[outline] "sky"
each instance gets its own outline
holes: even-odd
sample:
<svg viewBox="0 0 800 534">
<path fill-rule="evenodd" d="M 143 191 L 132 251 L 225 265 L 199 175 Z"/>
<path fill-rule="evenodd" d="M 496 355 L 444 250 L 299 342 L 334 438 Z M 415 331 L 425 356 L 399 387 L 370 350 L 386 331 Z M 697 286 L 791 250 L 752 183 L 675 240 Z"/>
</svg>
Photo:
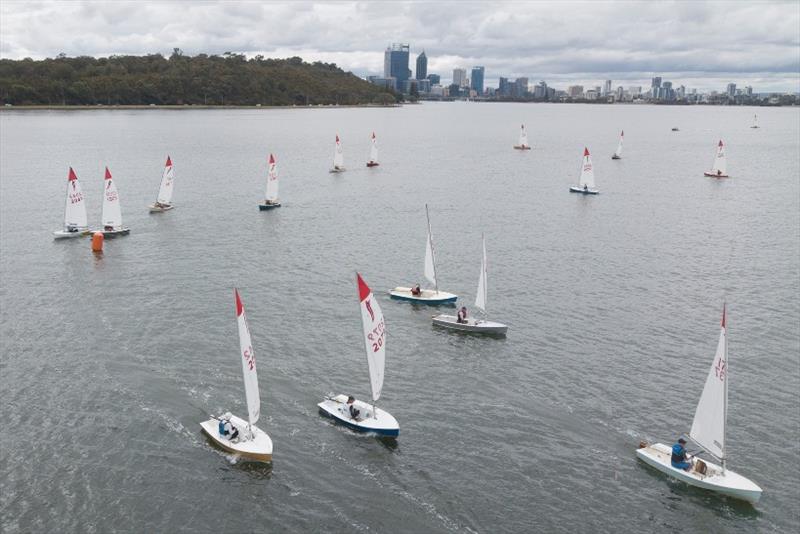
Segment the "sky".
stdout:
<svg viewBox="0 0 800 534">
<path fill-rule="evenodd" d="M 59 54 L 97 56 L 161 53 L 168 56 L 176 46 L 187 55 L 233 52 L 270 57 L 301 56 L 304 60 L 332 62 L 360 76 L 383 75 L 383 51 L 392 42 L 410 43 L 412 72 L 416 56 L 424 49 L 428 58 L 428 73 L 441 74 L 442 83 L 449 83 L 455 67 L 485 66 L 487 86 L 496 86 L 498 77 L 529 77 L 531 84 L 543 80 L 560 90 L 577 83 L 592 87 L 610 78 L 614 86 L 649 86 L 651 76 L 659 75 L 677 85 L 700 90 L 724 90 L 728 82 L 752 86 L 756 92 L 800 92 L 800 1 L 629 1 L 621 2 L 469 1 L 274 2 L 252 1 L 31 1 L 3 0 L 0 4 L 0 57 L 10 59 L 54 57 Z"/>
</svg>

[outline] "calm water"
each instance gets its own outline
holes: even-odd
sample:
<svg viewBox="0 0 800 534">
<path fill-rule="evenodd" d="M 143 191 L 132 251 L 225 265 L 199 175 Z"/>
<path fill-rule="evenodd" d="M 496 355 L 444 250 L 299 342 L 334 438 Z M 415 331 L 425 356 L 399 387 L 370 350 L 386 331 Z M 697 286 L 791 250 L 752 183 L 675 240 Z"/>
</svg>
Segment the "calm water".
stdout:
<svg viewBox="0 0 800 534">
<path fill-rule="evenodd" d="M 3 532 L 31 531 L 600 532 L 795 532 L 800 522 L 800 115 L 797 109 L 758 109 L 761 130 L 750 129 L 753 108 L 480 104 L 451 103 L 388 109 L 34 112 L 0 112 L 0 243 L 3 431 L 0 435 L 0 517 Z M 756 508 L 674 483 L 635 460 L 640 439 L 668 441 L 688 430 L 717 343 L 719 315 L 725 298 L 729 307 L 731 375 L 728 445 L 730 466 L 765 488 Z M 329 391 L 369 394 L 353 270 L 357 268 L 379 295 L 388 325 L 387 377 L 381 404 L 400 421 L 401 435 L 396 447 L 334 427 L 317 413 L 316 403 Z M 426 202 L 430 205 L 441 287 L 473 302 L 478 277 L 481 232 L 486 232 L 490 273 L 490 316 L 511 325 L 506 340 L 472 338 L 431 328 L 430 310 L 388 300 L 385 290 L 422 280 Z M 263 420 L 275 444 L 273 468 L 238 464 L 206 442 L 198 424 L 209 413 L 245 413 L 232 288 L 241 287 L 258 358 Z M 54 243 L 51 232 L 61 226 L 66 169 L 72 165 L 83 183 L 92 224 L 99 223 L 103 166 L 116 177 L 130 236 L 108 241 L 102 258 L 92 256 L 88 239 Z M 263 214 L 257 210 L 270 150 L 278 159 L 284 208 Z M 176 165 L 175 211 L 149 215 L 167 153 Z M 593 152 L 600 196 L 587 198 L 566 191 L 577 180 L 584 144 Z M 703 179 L 720 137 L 727 143 L 730 180 Z M 336 132 L 343 138 L 347 173 L 328 175 Z M 380 139 L 381 167 L 365 169 L 371 131 Z M 528 125 L 532 152 L 512 151 L 520 121 Z M 624 160 L 610 161 L 620 128 L 626 133 Z"/>
</svg>

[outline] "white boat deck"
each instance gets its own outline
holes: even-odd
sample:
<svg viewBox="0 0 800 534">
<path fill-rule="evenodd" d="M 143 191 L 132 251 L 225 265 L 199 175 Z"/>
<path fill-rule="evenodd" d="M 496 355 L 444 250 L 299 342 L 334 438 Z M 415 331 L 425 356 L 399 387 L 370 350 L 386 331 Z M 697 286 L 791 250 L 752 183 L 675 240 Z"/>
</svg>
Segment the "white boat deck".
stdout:
<svg viewBox="0 0 800 534">
<path fill-rule="evenodd" d="M 507 325 L 497 322 L 473 318 L 468 317 L 465 323 L 458 323 L 457 316 L 445 314 L 441 314 L 432 317 L 432 323 L 435 325 L 456 330 L 467 332 L 486 334 L 502 335 L 506 334 L 508 328 Z"/>
<path fill-rule="evenodd" d="M 255 426 L 251 427 L 254 437 L 248 439 L 248 423 L 235 415 L 229 420 L 239 430 L 240 436 L 239 441 L 233 442 L 226 438 L 219 435 L 219 420 L 214 418 L 205 421 L 200 424 L 203 430 L 216 444 L 229 453 L 251 460 L 266 462 L 272 461 L 273 444 L 271 438 L 262 430 Z"/>
<path fill-rule="evenodd" d="M 356 399 L 353 404 L 360 412 L 359 419 L 353 419 L 350 415 L 347 404 L 348 396 L 341 394 L 332 397 L 328 397 L 317 405 L 328 416 L 355 430 L 366 432 L 371 432 L 381 435 L 396 437 L 399 433 L 399 425 L 395 418 L 387 412 L 377 407 L 373 413 L 373 405 Z"/>
</svg>

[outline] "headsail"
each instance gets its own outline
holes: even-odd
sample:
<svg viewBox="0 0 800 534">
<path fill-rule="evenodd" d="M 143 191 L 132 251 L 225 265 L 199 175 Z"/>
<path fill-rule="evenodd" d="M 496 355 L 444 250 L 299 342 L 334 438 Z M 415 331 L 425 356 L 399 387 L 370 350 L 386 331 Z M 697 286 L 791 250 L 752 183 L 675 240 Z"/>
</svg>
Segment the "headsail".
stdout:
<svg viewBox="0 0 800 534">
<path fill-rule="evenodd" d="M 337 133 L 336 138 L 336 142 L 334 160 L 333 164 L 335 168 L 343 168 L 344 166 L 343 151 L 341 142 Z"/>
<path fill-rule="evenodd" d="M 712 169 L 712 173 L 716 174 L 725 175 L 727 174 L 726 169 L 726 159 L 725 148 L 722 140 L 719 140 L 717 151 Z"/>
<path fill-rule="evenodd" d="M 527 147 L 528 145 L 528 139 L 526 131 L 524 124 L 522 124 L 519 139 L 519 146 L 523 147 Z"/>
<path fill-rule="evenodd" d="M 103 200 L 101 222 L 104 227 L 108 226 L 117 228 L 122 226 L 122 219 L 120 201 L 117 189 L 109 170 L 106 166 L 105 172 L 104 189 L 104 195 Z"/>
<path fill-rule="evenodd" d="M 579 187 L 586 187 L 591 190 L 595 187 L 595 183 L 593 167 L 591 156 L 587 148 L 585 147 L 584 155 L 582 163 L 581 173 L 579 181 Z"/>
<path fill-rule="evenodd" d="M 726 329 L 726 314 L 725 307 L 723 307 L 721 329 L 717 348 L 713 363 L 709 371 L 695 414 L 690 433 L 690 438 L 710 453 L 723 460 L 725 456 L 725 437 L 728 367 Z"/>
<path fill-rule="evenodd" d="M 617 149 L 615 153 L 616 157 L 621 157 L 623 145 L 624 135 L 624 131 L 621 131 L 621 132 Z"/>
<path fill-rule="evenodd" d="M 434 284 L 436 290 L 438 293 L 438 287 L 435 266 L 435 258 L 432 240 L 431 228 L 427 204 L 425 204 L 428 227 L 424 269 L 424 275 L 430 282 Z"/>
<path fill-rule="evenodd" d="M 265 196 L 265 200 L 274 202 L 278 200 L 278 187 L 279 189 L 278 175 L 276 167 L 276 161 L 272 153 L 270 154 L 268 162 L 269 167 L 266 187 Z"/>
<path fill-rule="evenodd" d="M 485 236 L 482 235 L 482 258 L 481 267 L 475 303 L 476 307 L 483 311 L 485 314 L 488 293 L 487 266 L 487 260 L 485 242 Z"/>
<path fill-rule="evenodd" d="M 157 203 L 169 205 L 171 202 L 171 198 L 173 193 L 174 179 L 174 171 L 171 159 L 168 155 L 162 176 L 162 179 L 157 199 Z"/>
<path fill-rule="evenodd" d="M 384 379 L 386 338 L 384 317 L 381 309 L 370 289 L 363 280 L 360 274 L 356 272 L 366 354 L 368 363 L 373 402 L 380 398 Z"/>
<path fill-rule="evenodd" d="M 74 226 L 78 228 L 86 228 L 88 224 L 86 205 L 79 182 L 75 173 L 70 166 L 66 191 L 64 227 Z"/>
<path fill-rule="evenodd" d="M 374 163 L 378 161 L 378 150 L 376 137 L 373 131 L 371 138 L 370 160 L 369 158 L 370 163 Z"/>
<path fill-rule="evenodd" d="M 235 303 L 238 327 L 240 346 L 240 354 L 242 358 L 242 364 L 249 423 L 252 425 L 258 421 L 260 414 L 260 398 L 257 375 L 256 362 L 256 358 L 252 346 L 250 333 L 243 305 L 241 301 L 238 289 L 235 289 Z"/>
</svg>

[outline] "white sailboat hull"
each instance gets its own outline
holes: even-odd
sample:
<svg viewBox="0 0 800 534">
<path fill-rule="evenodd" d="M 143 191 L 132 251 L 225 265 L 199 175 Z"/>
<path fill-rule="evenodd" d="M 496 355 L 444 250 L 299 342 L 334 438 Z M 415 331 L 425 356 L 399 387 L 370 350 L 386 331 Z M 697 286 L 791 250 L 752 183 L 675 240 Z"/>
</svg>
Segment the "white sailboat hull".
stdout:
<svg viewBox="0 0 800 534">
<path fill-rule="evenodd" d="M 726 174 L 719 174 L 712 171 L 706 171 L 708 172 L 704 172 L 704 176 L 708 177 L 721 178 L 727 178 L 730 176 Z"/>
<path fill-rule="evenodd" d="M 590 195 L 594 195 L 599 194 L 599 190 L 593 189 L 585 189 L 581 187 L 576 186 L 572 186 L 571 188 L 570 186 L 570 192 Z"/>
<path fill-rule="evenodd" d="M 76 237 L 86 236 L 89 232 L 88 227 L 81 227 L 83 228 L 78 228 L 74 231 L 70 231 L 65 229 L 56 231 L 53 232 L 54 238 L 55 239 L 75 238 Z"/>
<path fill-rule="evenodd" d="M 157 206 L 154 204 L 152 204 L 148 206 L 149 212 L 154 213 L 159 212 L 163 212 L 168 211 L 174 208 L 174 205 L 168 204 L 170 205 L 165 205 Z"/>
<path fill-rule="evenodd" d="M 251 427 L 254 437 L 245 441 L 232 442 L 225 437 L 219 435 L 218 425 L 220 420 L 212 418 L 200 424 L 204 433 L 218 446 L 227 452 L 248 460 L 264 462 L 271 462 L 272 458 L 273 446 L 271 438 L 263 431 L 255 426 Z M 249 423 L 236 416 L 232 416 L 230 421 L 239 430 L 240 438 L 244 437 L 248 431 L 247 427 Z"/>
<path fill-rule="evenodd" d="M 674 478 L 693 486 L 711 491 L 734 498 L 744 500 L 754 504 L 760 499 L 762 492 L 760 487 L 748 479 L 728 469 L 723 473 L 722 467 L 703 459 L 707 466 L 706 474 L 697 473 L 694 469 L 686 471 L 672 467 L 671 462 L 671 447 L 660 442 L 637 449 L 637 457 L 652 467 Z"/>
<path fill-rule="evenodd" d="M 442 291 L 437 291 L 430 289 L 421 289 L 420 295 L 413 295 L 411 292 L 412 287 L 397 287 L 392 290 L 389 293 L 392 298 L 397 299 L 432 305 L 450 304 L 454 305 L 458 297 L 457 295 Z"/>
<path fill-rule="evenodd" d="M 340 394 L 333 397 L 328 397 L 322 402 L 318 404 L 320 414 L 333 419 L 336 422 L 356 431 L 374 434 L 387 437 L 399 437 L 399 425 L 393 416 L 380 408 L 375 408 L 374 413 L 372 405 L 358 400 L 354 401 L 354 405 L 360 412 L 358 420 L 351 418 L 349 414 L 349 409 L 346 404 L 348 399 L 347 395 Z"/>
<path fill-rule="evenodd" d="M 343 167 L 334 167 L 329 170 L 330 173 L 340 173 L 345 171 L 346 169 Z"/>
<path fill-rule="evenodd" d="M 514 145 L 513 148 L 519 150 L 531 150 L 531 147 L 527 145 Z"/>
<path fill-rule="evenodd" d="M 468 318 L 466 323 L 457 323 L 457 316 L 443 314 L 432 317 L 432 324 L 442 327 L 465 332 L 489 335 L 505 335 L 509 326 L 498 322 Z"/>
</svg>

